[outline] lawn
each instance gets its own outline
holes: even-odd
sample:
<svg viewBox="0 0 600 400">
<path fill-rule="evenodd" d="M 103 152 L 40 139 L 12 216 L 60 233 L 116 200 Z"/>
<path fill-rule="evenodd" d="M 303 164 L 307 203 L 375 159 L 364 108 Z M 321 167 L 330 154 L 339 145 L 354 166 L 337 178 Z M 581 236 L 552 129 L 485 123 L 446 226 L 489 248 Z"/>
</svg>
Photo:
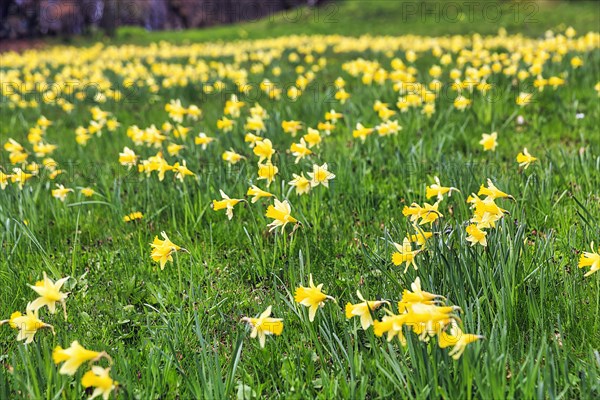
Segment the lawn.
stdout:
<svg viewBox="0 0 600 400">
<path fill-rule="evenodd" d="M 494 398 L 595 398 L 600 396 L 600 273 L 600 177 L 598 4 L 585 2 L 487 3 L 505 10 L 497 21 L 475 11 L 472 22 L 465 2 L 455 23 L 449 8 L 425 17 L 410 17 L 421 3 L 346 1 L 317 10 L 300 9 L 300 21 L 280 13 L 257 22 L 201 30 L 151 33 L 124 27 L 113 40 L 74 39 L 72 44 L 1 55 L 0 197 L 0 399 L 81 399 L 97 394 L 126 399 L 251 398 Z M 95 353 L 63 353 L 75 341 Z M 256 321 L 269 306 L 274 320 Z M 66 278 L 59 294 L 52 290 L 53 281 Z"/>
</svg>

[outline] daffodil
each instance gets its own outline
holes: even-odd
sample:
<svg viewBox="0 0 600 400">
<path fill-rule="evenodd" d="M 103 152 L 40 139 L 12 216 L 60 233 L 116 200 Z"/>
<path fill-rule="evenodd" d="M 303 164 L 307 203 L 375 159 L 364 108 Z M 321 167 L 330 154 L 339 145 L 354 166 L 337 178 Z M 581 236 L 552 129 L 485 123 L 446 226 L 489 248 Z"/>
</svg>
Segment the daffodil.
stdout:
<svg viewBox="0 0 600 400">
<path fill-rule="evenodd" d="M 272 155 L 276 152 L 273 148 L 272 143 L 270 139 L 262 139 L 264 140 L 257 141 L 254 146 L 253 151 L 255 155 L 259 156 L 259 163 L 266 159 L 270 162 Z"/>
<path fill-rule="evenodd" d="M 284 326 L 283 319 L 270 317 L 272 308 L 270 305 L 258 318 L 253 318 L 245 317 L 241 319 L 252 326 L 251 338 L 255 338 L 258 337 L 261 348 L 264 348 L 267 335 L 281 335 Z"/>
<path fill-rule="evenodd" d="M 55 347 L 53 351 L 52 356 L 54 363 L 57 364 L 64 362 L 59 371 L 60 374 L 69 375 L 71 376 L 75 374 L 78 368 L 84 363 L 90 361 L 96 361 L 103 357 L 110 358 L 105 352 L 98 352 L 86 349 L 80 345 L 78 341 L 73 341 L 68 348 L 64 349 L 60 346 Z"/>
<path fill-rule="evenodd" d="M 52 196 L 64 202 L 68 193 L 73 192 L 73 189 L 69 188 L 66 188 L 62 185 L 57 184 L 57 189 L 53 189 L 52 192 Z"/>
<path fill-rule="evenodd" d="M 194 139 L 194 143 L 197 145 L 201 145 L 202 149 L 205 150 L 210 143 L 215 140 L 215 139 L 206 135 L 206 133 L 202 132 L 201 131 Z"/>
<path fill-rule="evenodd" d="M 353 137 L 355 138 L 359 138 L 364 142 L 368 136 L 372 133 L 374 129 L 365 127 L 360 123 L 357 123 L 356 128 L 353 132 Z"/>
<path fill-rule="evenodd" d="M 251 116 L 247 118 L 246 123 L 244 126 L 245 129 L 259 133 L 265 131 L 266 127 L 264 121 L 262 117 L 255 116 Z"/>
<path fill-rule="evenodd" d="M 65 319 L 67 318 L 65 301 L 69 293 L 64 293 L 60 291 L 65 282 L 70 278 L 68 277 L 62 278 L 54 282 L 43 272 L 43 280 L 36 282 L 36 284 L 30 286 L 40 297 L 28 304 L 29 309 L 37 312 L 42 307 L 47 306 L 50 313 L 53 314 L 56 312 L 56 302 L 60 303 L 63 309 L 65 315 Z"/>
<path fill-rule="evenodd" d="M 583 65 L 583 61 L 581 57 L 575 56 L 570 61 L 571 65 L 575 70 Z"/>
<path fill-rule="evenodd" d="M 224 132 L 229 132 L 233 130 L 233 126 L 235 122 L 234 120 L 231 120 L 226 117 L 223 117 L 217 121 L 217 129 L 221 130 Z"/>
<path fill-rule="evenodd" d="M 270 205 L 267 210 L 265 214 L 267 218 L 271 218 L 274 220 L 268 225 L 271 231 L 279 227 L 284 231 L 285 227 L 289 222 L 294 224 L 298 222 L 297 219 L 291 216 L 291 207 L 287 199 L 282 202 L 274 198 L 274 205 Z"/>
<path fill-rule="evenodd" d="M 305 287 L 301 286 L 296 289 L 294 297 L 295 301 L 309 308 L 309 320 L 313 322 L 318 308 L 323 307 L 326 300 L 331 300 L 335 302 L 334 298 L 323 293 L 322 290 L 323 284 L 315 286 L 313 282 L 312 273 L 309 276 L 309 286 Z"/>
<path fill-rule="evenodd" d="M 402 314 L 400 315 L 387 315 L 383 317 L 381 321 L 374 321 L 373 325 L 374 327 L 374 334 L 380 337 L 387 332 L 387 341 L 390 342 L 397 336 L 400 342 L 404 347 L 406 344 L 406 339 L 403 332 L 403 327 L 406 322 L 407 314 Z"/>
<path fill-rule="evenodd" d="M 483 133 L 482 138 L 479 142 L 483 147 L 484 152 L 485 151 L 495 151 L 496 148 L 498 144 L 497 141 L 497 132 L 493 132 L 490 134 Z"/>
<path fill-rule="evenodd" d="M 255 185 L 252 185 L 248 190 L 246 195 L 249 196 L 253 196 L 252 200 L 251 201 L 252 203 L 256 203 L 260 198 L 273 197 L 275 196 L 272 193 L 265 191 L 259 188 Z"/>
<path fill-rule="evenodd" d="M 231 164 L 235 164 L 239 162 L 241 160 L 245 158 L 245 157 L 237 153 L 232 149 L 228 150 L 230 151 L 225 151 L 222 155 L 222 159 L 227 162 Z"/>
<path fill-rule="evenodd" d="M 244 138 L 245 143 L 249 143 L 249 147 L 252 148 L 254 148 L 258 142 L 263 140 L 263 138 L 257 135 L 251 133 L 247 133 Z"/>
<path fill-rule="evenodd" d="M 211 204 L 212 209 L 216 211 L 223 210 L 221 209 L 226 209 L 226 215 L 230 221 L 233 217 L 233 207 L 244 199 L 232 199 L 221 190 L 220 189 L 220 193 L 223 200 L 213 200 Z"/>
<path fill-rule="evenodd" d="M 89 398 L 89 400 L 93 399 L 99 396 L 102 396 L 104 400 L 108 400 L 112 391 L 117 387 L 118 383 L 110 377 L 110 368 L 104 368 L 94 365 L 91 370 L 86 372 L 82 378 L 81 383 L 84 388 L 94 387 L 94 390 Z"/>
<path fill-rule="evenodd" d="M 516 104 L 522 107 L 523 107 L 531 103 L 533 99 L 533 95 L 529 93 L 523 92 L 521 92 L 516 99 Z"/>
<path fill-rule="evenodd" d="M 83 187 L 85 188 L 81 188 L 80 191 L 81 194 L 86 197 L 90 197 L 97 193 L 93 190 L 94 189 L 87 187 Z"/>
<path fill-rule="evenodd" d="M 471 224 L 465 229 L 469 236 L 465 239 L 470 242 L 472 247 L 477 244 L 481 244 L 483 247 L 487 246 L 487 242 L 486 237 L 487 233 L 474 224 Z"/>
<path fill-rule="evenodd" d="M 15 168 L 14 167 L 13 172 L 10 176 L 11 182 L 13 183 L 17 183 L 20 190 L 22 190 L 26 181 L 33 177 L 35 175 L 24 172 L 21 168 Z"/>
<path fill-rule="evenodd" d="M 15 312 L 11 315 L 9 320 L 0 321 L 0 325 L 7 323 L 13 328 L 18 330 L 17 341 L 25 341 L 25 345 L 31 343 L 34 339 L 35 335 L 39 329 L 46 328 L 50 329 L 55 334 L 53 326 L 45 323 L 38 318 L 38 311 L 33 311 L 28 303 L 26 314 L 25 316 L 19 312 Z"/>
<path fill-rule="evenodd" d="M 524 167 L 524 169 L 527 169 L 531 163 L 536 162 L 537 158 L 533 156 L 528 152 L 527 148 L 524 148 L 523 151 L 518 154 L 516 160 L 519 164 L 520 167 Z"/>
<path fill-rule="evenodd" d="M 472 101 L 469 99 L 461 95 L 460 95 L 455 98 L 454 103 L 454 107 L 459 110 L 463 111 L 471 105 Z"/>
<path fill-rule="evenodd" d="M 166 233 L 162 230 L 161 235 L 165 240 L 160 240 L 156 235 L 153 241 L 150 245 L 152 249 L 151 256 L 154 262 L 159 262 L 162 271 L 167 261 L 173 261 L 172 254 L 180 250 L 184 250 L 179 246 L 170 241 Z"/>
<path fill-rule="evenodd" d="M 463 333 L 456 322 L 455 320 L 450 326 L 449 331 L 442 331 L 438 336 L 438 344 L 440 348 L 445 348 L 451 346 L 453 347 L 449 354 L 453 359 L 458 360 L 464 352 L 467 345 L 483 338 L 483 336 Z"/>
<path fill-rule="evenodd" d="M 393 244 L 397 251 L 392 254 L 392 261 L 394 265 L 398 266 L 405 263 L 404 274 L 407 271 L 409 266 L 412 265 L 416 271 L 418 268 L 415 259 L 416 255 L 422 251 L 420 250 L 413 250 L 410 240 L 405 237 L 402 244 L 394 243 Z"/>
<path fill-rule="evenodd" d="M 184 159 L 181 164 L 178 162 L 174 163 L 171 169 L 175 174 L 175 178 L 183 182 L 185 177 L 188 176 L 195 176 L 195 174 L 187 168 L 186 162 Z"/>
<path fill-rule="evenodd" d="M 430 185 L 426 189 L 426 198 L 428 199 L 435 196 L 438 200 L 442 200 L 444 195 L 447 194 L 451 197 L 452 191 L 460 191 L 453 187 L 446 187 L 442 186 L 438 177 L 434 177 L 435 183 Z"/>
<path fill-rule="evenodd" d="M 52 153 L 57 147 L 58 146 L 54 145 L 40 142 L 35 144 L 34 143 L 33 150 L 34 152 L 37 157 L 43 157 Z"/>
<path fill-rule="evenodd" d="M 300 138 L 300 143 L 294 143 L 290 146 L 290 150 L 292 153 L 292 155 L 296 157 L 295 162 L 296 164 L 303 158 L 313 153 L 312 152 L 309 148 L 308 148 L 304 138 Z"/>
<path fill-rule="evenodd" d="M 345 104 L 346 100 L 347 100 L 351 97 L 350 93 L 346 92 L 345 89 L 342 88 L 335 93 L 334 97 L 335 99 L 340 101 L 341 104 Z"/>
<path fill-rule="evenodd" d="M 181 123 L 186 113 L 186 109 L 182 105 L 180 99 L 172 100 L 167 104 L 165 106 L 165 110 L 169 115 L 170 118 L 177 122 Z"/>
<path fill-rule="evenodd" d="M 22 145 L 11 138 L 9 138 L 7 142 L 4 144 L 4 148 L 7 152 L 12 153 L 21 152 L 25 151 Z"/>
<path fill-rule="evenodd" d="M 478 193 L 477 194 L 481 196 L 484 195 L 491 199 L 504 198 L 508 198 L 514 200 L 514 197 L 502 191 L 495 186 L 489 177 L 487 180 L 487 188 L 481 185 Z"/>
<path fill-rule="evenodd" d="M 244 107 L 245 106 L 245 102 L 241 101 L 239 101 L 237 96 L 233 93 L 230 100 L 227 100 L 225 105 L 224 112 L 226 115 L 230 115 L 235 118 L 238 118 L 240 115 L 240 109 Z"/>
<path fill-rule="evenodd" d="M 318 147 L 322 141 L 322 140 L 321 136 L 318 130 L 312 128 L 308 128 L 308 133 L 303 136 L 303 140 L 307 143 L 308 143 L 309 148 Z"/>
<path fill-rule="evenodd" d="M 185 148 L 185 146 L 183 145 L 178 144 L 174 143 L 172 143 L 167 146 L 167 151 L 170 156 L 174 156 L 178 155 L 181 150 Z"/>
<path fill-rule="evenodd" d="M 326 135 L 330 135 L 333 130 L 335 129 L 335 125 L 331 122 L 327 121 L 329 122 L 320 122 L 317 124 L 317 128 L 319 131 L 323 131 Z"/>
<path fill-rule="evenodd" d="M 306 174 L 311 178 L 310 183 L 313 188 L 321 184 L 326 187 L 329 187 L 329 180 L 335 179 L 335 175 L 329 171 L 327 163 L 324 163 L 321 167 L 316 164 L 313 165 L 313 171 Z"/>
<path fill-rule="evenodd" d="M 327 121 L 331 121 L 334 125 L 339 119 L 343 118 L 343 114 L 335 111 L 333 109 L 325 113 L 325 118 Z"/>
<path fill-rule="evenodd" d="M 258 164 L 258 180 L 267 180 L 267 187 L 270 186 L 273 181 L 279 170 L 278 167 L 269 162 L 265 164 Z"/>
<path fill-rule="evenodd" d="M 345 309 L 346 318 L 349 319 L 356 316 L 359 316 L 361 321 L 361 326 L 363 330 L 367 330 L 373 323 L 372 313 L 383 304 L 389 304 L 389 302 L 382 300 L 368 301 L 364 299 L 360 291 L 356 292 L 358 298 L 362 301 L 361 303 L 353 304 L 349 302 L 346 304 Z"/>
<path fill-rule="evenodd" d="M 415 243 L 420 246 L 422 247 L 426 245 L 427 240 L 433 236 L 433 233 L 424 231 L 418 226 L 415 225 L 414 227 L 417 232 L 416 234 L 412 234 L 406 237 L 408 238 L 410 242 Z"/>
<path fill-rule="evenodd" d="M 596 251 L 594 247 L 594 242 L 592 242 L 590 248 L 591 246 L 591 252 L 583 252 L 580 257 L 578 266 L 579 268 L 590 267 L 590 269 L 584 276 L 588 276 L 594 273 L 600 269 L 600 247 Z"/>
<path fill-rule="evenodd" d="M 287 184 L 296 188 L 296 194 L 298 195 L 307 194 L 310 190 L 312 187 L 310 179 L 309 181 L 302 173 L 301 175 L 293 174 L 293 179 Z"/>
<path fill-rule="evenodd" d="M 289 121 L 282 121 L 281 125 L 284 132 L 289 133 L 294 137 L 296 136 L 298 131 L 302 129 L 302 123 L 298 121 L 291 120 Z"/>
<path fill-rule="evenodd" d="M 421 303 L 430 305 L 434 305 L 438 303 L 438 301 L 446 299 L 443 296 L 427 292 L 422 290 L 420 278 L 416 277 L 414 282 L 411 285 L 412 292 L 406 289 L 403 290 L 401 302 L 400 300 L 399 304 L 399 308 L 400 312 L 403 312 L 410 308 L 412 304 Z"/>
<path fill-rule="evenodd" d="M 5 189 L 8 184 L 10 177 L 11 176 L 4 173 L 5 172 L 0 171 L 0 189 L 3 190 Z"/>
<path fill-rule="evenodd" d="M 123 152 L 119 153 L 119 161 L 122 165 L 127 166 L 131 169 L 131 167 L 136 165 L 137 163 L 138 157 L 135 153 L 134 151 L 127 147 L 123 148 Z"/>
<path fill-rule="evenodd" d="M 419 226 L 428 223 L 432 223 L 439 218 L 443 216 L 438 210 L 439 204 L 439 200 L 432 205 L 428 203 L 424 203 L 423 208 L 416 203 L 412 203 L 411 206 L 404 206 L 402 212 L 404 216 L 408 216 L 412 223 L 416 223 L 420 219 Z"/>
</svg>

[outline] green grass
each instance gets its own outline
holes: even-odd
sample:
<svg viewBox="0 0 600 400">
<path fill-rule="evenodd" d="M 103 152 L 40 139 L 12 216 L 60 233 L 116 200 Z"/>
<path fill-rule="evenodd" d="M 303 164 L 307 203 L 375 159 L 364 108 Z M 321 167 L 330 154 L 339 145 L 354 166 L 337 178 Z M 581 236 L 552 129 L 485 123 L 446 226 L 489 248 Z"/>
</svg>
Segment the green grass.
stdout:
<svg viewBox="0 0 600 400">
<path fill-rule="evenodd" d="M 485 398 L 594 398 L 600 396 L 600 274 L 585 278 L 577 265 L 580 251 L 589 251 L 590 241 L 600 242 L 600 149 L 598 96 L 593 87 L 599 79 L 600 54 L 597 49 L 582 54 L 585 65 L 573 71 L 567 60 L 545 66 L 544 77 L 568 71 L 567 86 L 537 94 L 534 103 L 520 110 L 513 103 L 518 90 L 507 77 L 495 76 L 496 103 L 475 94 L 474 106 L 463 112 L 452 109 L 452 98 L 441 97 L 431 120 L 414 110 L 397 116 L 404 129 L 395 137 L 369 137 L 364 145 L 351 137 L 356 121 L 372 127 L 380 121 L 372 108 L 377 99 L 394 105 L 398 96 L 389 85 L 368 87 L 341 70 L 342 63 L 360 57 L 379 60 L 386 69 L 394 56 L 405 57 L 402 50 L 389 55 L 373 51 L 338 53 L 326 50 L 328 65 L 300 101 L 258 99 L 270 114 L 266 135 L 274 141 L 279 177 L 270 189 L 283 199 L 292 173 L 311 170 L 312 162 L 327 162 L 336 176 L 328 190 L 319 186 L 308 196 L 289 195 L 293 213 L 303 224 L 292 236 L 268 233 L 265 201 L 238 204 L 232 221 L 209 207 L 221 189 L 233 197 L 243 197 L 250 183 L 256 183 L 255 158 L 243 141 L 245 109 L 233 134 L 217 133 L 214 122 L 222 116 L 225 94 L 203 95 L 197 82 L 152 93 L 142 87 L 129 102 L 100 104 L 122 123 L 117 132 L 92 138 L 85 148 L 74 143 L 75 128 L 89 124 L 91 100 L 81 101 L 70 116 L 51 103 L 32 109 L 10 110 L 2 104 L 0 134 L 2 144 L 11 137 L 25 144 L 27 133 L 41 114 L 53 121 L 46 140 L 59 146 L 53 156 L 66 172 L 55 181 L 70 187 L 91 186 L 101 194 L 89 200 L 74 192 L 64 204 L 49 195 L 56 182 L 34 178 L 20 192 L 13 184 L 0 192 L 0 320 L 25 307 L 35 294 L 29 287 L 46 271 L 53 279 L 71 275 L 66 285 L 69 321 L 41 310 L 41 319 L 55 326 L 56 336 L 42 329 L 30 346 L 17 343 L 15 329 L 0 327 L 0 398 L 77 399 L 87 397 L 79 382 L 85 367 L 74 378 L 60 375 L 51 358 L 52 348 L 77 340 L 87 348 L 107 351 L 113 357 L 112 376 L 120 383 L 117 398 L 161 399 L 214 398 Z M 423 343 L 407 331 L 407 348 L 375 336 L 344 316 L 345 302 L 356 302 L 357 288 L 368 299 L 381 298 L 396 302 L 418 275 L 425 290 L 447 296 L 449 304 L 461 306 L 465 331 L 484 335 L 487 339 L 470 345 L 457 362 L 435 343 Z M 117 43 L 145 44 L 156 40 L 195 41 L 238 38 L 242 28 L 250 38 L 293 33 L 401 34 L 495 33 L 499 26 L 488 23 L 392 26 L 399 4 L 381 1 L 361 15 L 357 1 L 340 4 L 340 23 L 333 28 L 319 24 L 258 23 L 200 31 L 147 33 L 121 29 Z M 185 143 L 180 157 L 165 156 L 170 164 L 184 157 L 198 180 L 148 179 L 118 164 L 118 153 L 128 145 L 145 159 L 158 150 L 134 145 L 125 134 L 127 126 L 159 126 L 169 118 L 163 106 L 174 97 L 203 108 L 202 120 L 185 124 L 193 128 Z M 400 242 L 411 226 L 402 214 L 403 206 L 425 201 L 425 188 L 435 177 L 461 190 L 440 203 L 443 216 L 432 228 L 438 233 L 418 260 L 419 269 L 406 272 L 391 263 L 392 241 Z M 465 199 L 489 178 L 517 201 L 499 200 L 498 204 L 510 212 L 488 236 L 488 248 L 468 246 L 463 223 L 472 216 Z M 286 150 L 295 139 L 281 133 L 281 121 L 295 119 L 314 127 L 332 107 L 346 116 L 313 157 L 296 165 Z M 536 35 L 564 23 L 584 32 L 598 7 L 587 4 L 542 3 L 540 25 L 504 26 Z M 293 301 L 294 288 L 307 283 L 310 272 L 340 304 L 327 303 L 311 324 L 306 309 Z M 269 304 L 286 325 L 281 336 L 268 338 L 262 350 L 240 318 L 260 314 Z M 190 253 L 178 252 L 162 272 L 150 258 L 150 242 L 163 231 Z M 336 102 L 325 87 L 338 76 L 345 77 L 352 97 L 344 106 Z M 272 64 L 283 67 L 279 82 L 293 82 L 297 75 L 286 55 L 297 49 L 287 49 Z M 495 153 L 483 153 L 478 142 L 483 132 L 499 131 L 499 145 Z M 249 159 L 230 168 L 221 161 L 221 153 L 232 146 Z M 526 146 L 540 161 L 520 171 L 514 157 Z M 193 144 L 193 136 L 202 130 L 220 139 L 203 151 Z M 428 53 L 417 59 L 419 81 L 428 81 L 427 70 L 436 60 Z M 146 217 L 138 223 L 125 224 L 122 216 L 139 209 Z M 161 55 L 160 61 L 190 65 L 187 59 Z M 251 76 L 252 83 L 271 76 L 270 69 Z M 0 164 L 9 172 L 7 152 L 1 151 Z M 114 82 L 122 82 L 117 73 L 105 73 Z M 233 64 L 232 57 L 220 57 L 222 63 Z M 238 66 L 249 69 L 251 62 L 241 61 Z M 518 126 L 517 115 L 527 122 Z M 140 56 L 141 65 L 152 64 Z"/>
</svg>

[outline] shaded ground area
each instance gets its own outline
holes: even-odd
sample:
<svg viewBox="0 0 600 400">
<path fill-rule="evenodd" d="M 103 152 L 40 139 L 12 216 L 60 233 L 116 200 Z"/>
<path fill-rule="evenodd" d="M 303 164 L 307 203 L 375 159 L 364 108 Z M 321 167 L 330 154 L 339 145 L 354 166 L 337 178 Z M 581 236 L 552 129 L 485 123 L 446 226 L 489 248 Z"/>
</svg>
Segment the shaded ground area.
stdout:
<svg viewBox="0 0 600 400">
<path fill-rule="evenodd" d="M 16 39 L 12 40 L 4 40 L 0 42 L 0 53 L 10 51 L 21 52 L 27 50 L 27 49 L 40 48 L 44 46 L 46 42 L 44 39 Z"/>
</svg>

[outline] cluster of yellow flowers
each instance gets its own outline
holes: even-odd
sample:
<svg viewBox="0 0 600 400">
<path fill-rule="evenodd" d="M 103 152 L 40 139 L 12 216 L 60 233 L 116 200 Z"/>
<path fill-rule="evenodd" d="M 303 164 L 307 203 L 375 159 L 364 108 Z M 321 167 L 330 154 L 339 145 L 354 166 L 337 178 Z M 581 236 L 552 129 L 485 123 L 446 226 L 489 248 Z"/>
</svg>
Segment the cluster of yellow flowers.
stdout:
<svg viewBox="0 0 600 400">
<path fill-rule="evenodd" d="M 11 138 L 4 144 L 4 148 L 9 154 L 9 160 L 11 164 L 21 166 L 19 167 L 13 167 L 13 174 L 6 174 L 0 171 L 0 188 L 5 189 L 9 182 L 18 184 L 19 189 L 23 189 L 25 182 L 31 178 L 39 174 L 42 166 L 49 171 L 48 178 L 53 180 L 63 171 L 57 168 L 57 164 L 53 159 L 47 156 L 53 153 L 58 146 L 44 142 L 47 128 L 53 123 L 42 115 L 37 121 L 35 126 L 30 129 L 27 138 L 36 159 L 41 159 L 41 166 L 37 161 L 28 162 L 30 152 L 26 150 L 24 146 Z"/>
<path fill-rule="evenodd" d="M 401 265 L 405 262 L 405 273 L 411 264 L 415 270 L 418 269 L 415 258 L 417 254 L 423 251 L 428 239 L 432 237 L 434 233 L 423 230 L 421 225 L 430 224 L 431 227 L 434 222 L 443 216 L 439 210 L 439 206 L 441 202 L 446 194 L 450 197 L 453 191 L 459 191 L 455 188 L 442 186 L 438 177 L 434 177 L 435 182 L 426 188 L 426 198 L 429 199 L 435 197 L 437 201 L 432 205 L 424 202 L 423 207 L 416 203 L 404 207 L 402 212 L 404 216 L 408 217 L 416 233 L 406 236 L 401 244 L 393 242 L 396 251 L 392 254 L 392 261 L 394 265 Z M 413 243 L 420 247 L 413 250 Z"/>
<path fill-rule="evenodd" d="M 113 363 L 111 357 L 105 352 L 99 352 L 86 349 L 80 345 L 78 341 L 73 341 L 69 347 L 64 349 L 58 345 L 53 351 L 52 357 L 55 364 L 63 363 L 59 371 L 60 374 L 73 376 L 82 364 L 86 362 L 93 363 L 105 358 L 109 363 Z M 94 387 L 90 400 L 98 396 L 102 395 L 104 400 L 108 399 L 112 391 L 119 384 L 110 377 L 110 367 L 104 368 L 97 365 L 91 365 L 91 368 L 82 376 L 81 383 L 84 388 Z"/>
<path fill-rule="evenodd" d="M 439 347 L 444 348 L 453 346 L 450 355 L 455 359 L 460 358 L 467 345 L 482 338 L 482 336 L 471 334 L 464 334 L 459 325 L 459 319 L 456 313 L 461 308 L 454 306 L 444 306 L 445 297 L 426 292 L 421 289 L 420 279 L 417 277 L 411 285 L 412 292 L 405 289 L 402 294 L 402 299 L 398 303 L 398 315 L 389 308 L 384 309 L 386 314 L 380 321 L 373 319 L 374 313 L 383 305 L 391 306 L 390 302 L 386 300 L 365 300 L 359 290 L 356 294 L 360 302 L 353 304 L 348 302 L 345 307 L 345 315 L 348 320 L 359 316 L 362 329 L 366 330 L 373 326 L 375 335 L 380 337 L 387 333 L 387 340 L 391 341 L 396 336 L 404 347 L 406 345 L 404 328 L 412 331 L 419 336 L 419 340 L 427 342 L 431 337 L 437 337 Z M 323 284 L 315 285 L 311 273 L 309 279 L 309 286 L 296 288 L 294 296 L 295 302 L 309 308 L 309 321 L 313 323 L 318 309 L 324 306 L 327 299 L 337 303 L 336 299 L 323 292 Z M 271 318 L 272 307 L 270 306 L 257 318 L 243 317 L 242 321 L 246 322 L 252 327 L 251 338 L 259 338 L 260 346 L 264 348 L 267 335 L 282 335 L 284 324 L 282 318 Z"/>
<path fill-rule="evenodd" d="M 54 327 L 42 321 L 39 317 L 39 310 L 46 306 L 50 314 L 55 314 L 57 302 L 62 306 L 65 320 L 68 318 L 65 303 L 69 293 L 61 292 L 62 287 L 70 277 L 62 278 L 53 282 L 44 271 L 43 279 L 30 286 L 38 295 L 37 299 L 27 304 L 25 315 L 18 311 L 11 314 L 10 319 L 0 321 L 0 325 L 8 324 L 12 328 L 18 330 L 17 340 L 28 344 L 32 342 L 38 330 L 45 328 L 49 329 L 54 333 Z M 87 350 L 75 340 L 69 348 L 64 349 L 58 346 L 54 349 L 52 357 L 56 365 L 64 361 L 59 373 L 73 376 L 81 365 L 86 362 L 95 362 L 104 357 L 111 361 L 110 357 L 104 352 L 98 352 Z M 106 400 L 117 384 L 109 375 L 110 368 L 103 368 L 94 364 L 90 370 L 85 373 L 81 380 L 81 384 L 86 388 L 91 387 L 95 388 L 90 400 L 102 394 Z"/>
<path fill-rule="evenodd" d="M 470 221 L 470 225 L 465 229 L 469 236 L 465 239 L 473 245 L 478 244 L 483 246 L 487 246 L 486 233 L 483 229 L 494 228 L 497 221 L 505 215 L 507 211 L 499 207 L 495 202 L 496 199 L 508 198 L 514 201 L 514 197 L 500 190 L 488 179 L 487 181 L 488 187 L 481 186 L 477 194 L 472 194 L 467 198 L 467 202 L 470 203 L 474 214 Z M 483 200 L 478 196 L 486 196 Z"/>
<path fill-rule="evenodd" d="M 92 119 L 87 127 L 81 126 L 77 127 L 75 131 L 75 139 L 78 144 L 84 147 L 90 139 L 95 135 L 99 137 L 102 136 L 103 130 L 105 128 L 110 132 L 115 132 L 120 125 L 116 118 L 112 117 L 111 113 L 102 110 L 97 106 L 89 108 L 92 115 Z"/>
</svg>

